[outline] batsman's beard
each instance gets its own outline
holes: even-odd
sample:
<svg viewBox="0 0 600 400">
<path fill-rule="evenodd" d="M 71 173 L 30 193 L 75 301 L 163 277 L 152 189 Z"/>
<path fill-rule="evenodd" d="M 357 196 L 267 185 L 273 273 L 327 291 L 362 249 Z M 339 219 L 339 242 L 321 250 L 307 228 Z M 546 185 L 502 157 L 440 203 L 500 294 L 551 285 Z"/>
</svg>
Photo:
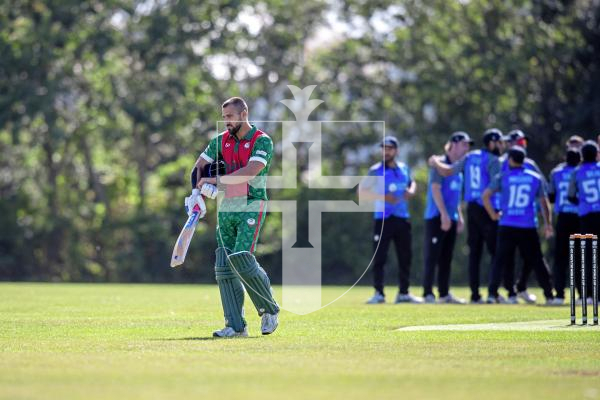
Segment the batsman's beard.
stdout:
<svg viewBox="0 0 600 400">
<path fill-rule="evenodd" d="M 232 135 L 236 135 L 239 131 L 242 125 L 240 122 L 237 126 L 228 126 L 227 128 L 231 136 Z"/>
</svg>

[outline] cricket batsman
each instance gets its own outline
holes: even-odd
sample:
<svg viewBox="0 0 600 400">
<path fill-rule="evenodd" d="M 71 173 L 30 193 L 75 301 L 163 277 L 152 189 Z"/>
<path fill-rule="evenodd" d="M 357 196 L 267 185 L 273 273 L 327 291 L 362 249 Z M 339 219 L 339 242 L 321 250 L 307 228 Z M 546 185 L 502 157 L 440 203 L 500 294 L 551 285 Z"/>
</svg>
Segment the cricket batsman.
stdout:
<svg viewBox="0 0 600 400">
<path fill-rule="evenodd" d="M 192 180 L 197 190 L 185 202 L 189 210 L 193 209 L 200 196 L 211 199 L 215 199 L 219 190 L 224 191 L 224 197 L 219 209 L 216 233 L 218 246 L 216 250 L 215 271 L 216 280 L 219 288 L 225 321 L 225 327 L 212 333 L 214 337 L 244 337 L 248 336 L 244 312 L 244 291 L 248 293 L 261 319 L 261 330 L 263 335 L 272 334 L 278 326 L 279 307 L 273 297 L 269 278 L 257 261 L 254 254 L 260 231 L 265 219 L 267 197 L 266 192 L 266 179 L 270 166 L 273 150 L 273 144 L 271 138 L 248 121 L 248 106 L 242 98 L 232 97 L 222 104 L 222 117 L 226 125 L 227 130 L 211 140 L 207 147 L 197 160 L 194 169 L 197 175 Z M 204 171 L 214 170 L 224 170 L 224 174 L 215 176 Z"/>
</svg>

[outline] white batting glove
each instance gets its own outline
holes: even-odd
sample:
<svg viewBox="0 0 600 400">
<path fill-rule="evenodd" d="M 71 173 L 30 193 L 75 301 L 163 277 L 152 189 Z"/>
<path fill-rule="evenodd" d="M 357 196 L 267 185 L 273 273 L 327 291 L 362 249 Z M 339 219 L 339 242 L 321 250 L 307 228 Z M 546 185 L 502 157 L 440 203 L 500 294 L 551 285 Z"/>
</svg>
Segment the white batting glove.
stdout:
<svg viewBox="0 0 600 400">
<path fill-rule="evenodd" d="M 218 193 L 218 189 L 215 185 L 207 183 L 204 183 L 201 188 L 200 190 L 200 194 L 206 197 L 211 199 L 215 199 L 216 198 Z"/>
<path fill-rule="evenodd" d="M 193 189 L 191 195 L 185 198 L 185 208 L 189 217 L 197 206 L 200 214 L 199 217 L 202 218 L 206 213 L 206 206 L 199 189 Z"/>
</svg>

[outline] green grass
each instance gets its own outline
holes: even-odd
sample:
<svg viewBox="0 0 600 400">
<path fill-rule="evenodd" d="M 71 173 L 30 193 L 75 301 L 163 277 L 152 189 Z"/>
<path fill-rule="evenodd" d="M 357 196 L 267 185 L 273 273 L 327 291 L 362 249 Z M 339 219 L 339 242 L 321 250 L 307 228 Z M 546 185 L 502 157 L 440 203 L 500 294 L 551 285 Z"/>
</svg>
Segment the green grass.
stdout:
<svg viewBox="0 0 600 400">
<path fill-rule="evenodd" d="M 501 322 L 561 319 L 568 323 L 568 307 L 552 308 L 531 306 L 369 305 L 361 304 L 372 293 L 370 288 L 356 288 L 337 302 L 321 311 L 305 316 L 282 312 L 279 329 L 273 336 L 259 336 L 259 318 L 247 309 L 251 338 L 212 341 L 211 331 L 223 325 L 217 286 L 167 285 L 5 284 L 0 284 L 0 399 L 168 399 L 172 398 L 207 399 L 314 399 L 318 398 L 373 399 L 391 398 L 402 399 L 434 398 L 455 399 L 545 399 L 600 398 L 600 330 L 504 332 L 500 331 L 432 332 L 398 332 L 401 326 Z M 334 287 L 324 289 L 324 300 L 336 298 L 345 289 Z M 457 289 L 456 294 L 467 295 L 464 290 Z"/>
</svg>

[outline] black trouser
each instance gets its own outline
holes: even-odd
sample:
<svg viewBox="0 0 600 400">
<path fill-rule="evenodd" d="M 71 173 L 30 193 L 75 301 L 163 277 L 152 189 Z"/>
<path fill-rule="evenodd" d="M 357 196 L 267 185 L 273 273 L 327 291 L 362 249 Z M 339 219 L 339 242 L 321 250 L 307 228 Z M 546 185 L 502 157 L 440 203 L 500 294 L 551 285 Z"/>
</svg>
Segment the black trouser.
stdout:
<svg viewBox="0 0 600 400">
<path fill-rule="evenodd" d="M 481 297 L 479 292 L 480 278 L 480 265 L 484 244 L 485 244 L 491 257 L 491 261 L 489 270 L 491 271 L 494 261 L 494 257 L 496 250 L 496 245 L 497 223 L 490 218 L 484 207 L 474 202 L 469 202 L 467 208 L 467 225 L 469 253 L 469 283 L 471 291 L 471 300 L 477 301 Z"/>
<path fill-rule="evenodd" d="M 536 228 L 521 228 L 501 226 L 498 229 L 497 250 L 495 262 L 492 271 L 488 288 L 490 296 L 497 296 L 501 279 L 504 277 L 504 286 L 508 292 L 509 297 L 515 295 L 514 286 L 514 269 L 511 264 L 510 260 L 514 260 L 515 252 L 517 248 L 522 256 L 525 264 L 533 266 L 535 272 L 539 283 L 542 288 L 547 299 L 553 298 L 550 272 L 542 254 L 539 236 Z"/>
<path fill-rule="evenodd" d="M 392 241 L 394 242 L 398 261 L 398 272 L 399 292 L 402 294 L 408 294 L 409 288 L 409 281 L 412 256 L 412 244 L 411 225 L 408 219 L 392 216 L 384 220 L 375 220 L 374 229 L 374 247 L 375 251 L 373 271 L 374 281 L 374 289 L 384 295 L 384 266 L 386 262 L 389 246 Z"/>
<path fill-rule="evenodd" d="M 425 264 L 423 286 L 425 296 L 433 294 L 432 288 L 435 275 L 435 267 L 438 266 L 438 289 L 440 297 L 448 296 L 449 290 L 449 283 L 450 279 L 451 265 L 456 237 L 457 224 L 453 220 L 450 230 L 444 232 L 441 228 L 441 217 L 434 218 L 425 220 L 425 231 L 424 260 Z"/>
<path fill-rule="evenodd" d="M 524 262 L 523 263 L 522 267 L 520 271 L 519 278 L 516 283 L 516 290 L 519 292 L 527 290 L 528 282 L 529 277 L 533 269 L 533 266 L 529 265 Z M 512 270 L 514 270 L 515 264 L 514 259 L 513 261 L 513 265 L 511 269 Z"/>
<path fill-rule="evenodd" d="M 569 272 L 569 235 L 579 233 L 580 229 L 580 221 L 579 216 L 575 213 L 559 213 L 557 216 L 555 235 L 554 264 L 553 273 L 554 286 L 557 298 L 564 298 L 564 292 Z"/>
<path fill-rule="evenodd" d="M 600 212 L 595 212 L 580 217 L 581 232 L 577 233 L 600 235 Z M 593 297 L 592 284 L 592 247 L 591 240 L 588 239 L 586 245 L 586 297 Z M 577 287 L 581 287 L 580 267 L 576 269 Z M 575 265 L 581 265 L 580 258 Z M 579 241 L 578 239 L 576 247 L 579 247 Z M 581 257 L 579 251 L 575 254 L 579 254 L 579 258 Z"/>
</svg>

